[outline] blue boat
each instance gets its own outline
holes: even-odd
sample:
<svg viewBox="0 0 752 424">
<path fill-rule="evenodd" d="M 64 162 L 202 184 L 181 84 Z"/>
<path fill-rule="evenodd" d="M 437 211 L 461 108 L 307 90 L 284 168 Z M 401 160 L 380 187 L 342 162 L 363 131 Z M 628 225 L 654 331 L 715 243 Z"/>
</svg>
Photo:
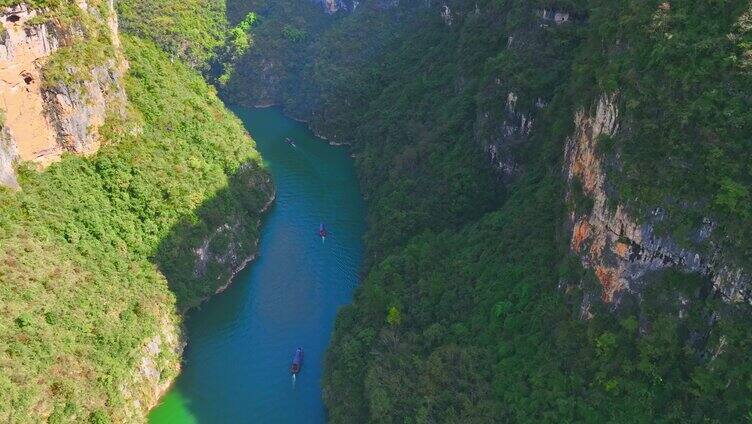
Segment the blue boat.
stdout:
<svg viewBox="0 0 752 424">
<path fill-rule="evenodd" d="M 296 375 L 300 372 L 302 365 L 304 354 L 303 349 L 299 347 L 296 351 L 294 356 L 292 362 L 290 369 L 292 374 Z"/>
</svg>

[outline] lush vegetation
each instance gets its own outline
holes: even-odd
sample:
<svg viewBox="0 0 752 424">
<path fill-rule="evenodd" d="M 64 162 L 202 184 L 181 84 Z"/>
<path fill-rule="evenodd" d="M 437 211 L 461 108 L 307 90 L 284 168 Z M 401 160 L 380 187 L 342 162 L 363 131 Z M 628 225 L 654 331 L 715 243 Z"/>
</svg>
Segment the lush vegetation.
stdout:
<svg viewBox="0 0 752 424">
<path fill-rule="evenodd" d="M 569 253 L 568 209 L 589 210 L 593 202 L 579 196 L 566 205 L 562 156 L 576 110 L 590 110 L 600 94 L 618 92 L 622 113 L 620 137 L 602 141 L 613 195 L 639 217 L 646 207 L 664 206 L 673 217 L 664 230 L 682 239 L 681 223 L 696 229 L 700 217 L 710 216 L 721 223 L 718 232 L 740 256 L 750 257 L 744 235 L 749 182 L 745 87 L 749 19 L 744 1 L 662 3 L 657 1 L 509 1 L 450 2 L 452 26 L 444 24 L 438 9 L 410 3 L 386 10 L 381 2 L 362 2 L 355 13 L 310 21 L 308 9 L 294 10 L 292 1 L 264 9 L 262 2 L 228 2 L 228 11 L 258 10 L 261 23 L 251 31 L 257 44 L 239 63 L 225 93 L 232 101 L 279 103 L 332 140 L 352 142 L 369 206 L 368 259 L 365 279 L 352 305 L 341 312 L 327 359 L 324 395 L 332 422 L 730 422 L 748 419 L 752 406 L 748 384 L 752 369 L 742 360 L 751 340 L 749 307 L 719 302 L 708 279 L 671 270 L 648 277 L 639 296 L 626 296 L 617 309 L 601 302 L 599 281 Z M 509 91 L 518 95 L 517 110 L 535 118 L 534 132 L 510 150 L 522 172 L 502 193 L 481 152 L 486 138 L 495 135 L 486 118 L 504 112 Z M 296 43 L 284 35 L 283 28 L 305 20 L 306 39 Z M 570 22 L 561 26 L 543 16 L 542 8 L 570 12 Z"/>
<path fill-rule="evenodd" d="M 177 2 L 169 0 L 124 0 L 117 2 L 118 14 L 124 31 L 152 40 L 171 55 L 184 61 L 195 68 L 205 70 L 214 56 L 216 49 L 223 45 L 228 29 L 225 17 L 225 5 L 224 1 L 204 0 L 186 0 Z"/>
<path fill-rule="evenodd" d="M 288 112 L 293 112 L 289 107 L 307 103 L 303 99 L 312 100 L 308 93 L 315 87 L 303 83 L 300 77 L 305 71 L 309 49 L 326 28 L 331 27 L 331 22 L 323 17 L 320 6 L 308 1 L 299 1 L 252 0 L 248 1 L 227 1 L 228 16 L 232 25 L 236 25 L 251 12 L 258 17 L 250 33 L 254 46 L 245 54 L 234 57 L 224 56 L 223 65 L 214 72 L 218 75 L 226 75 L 220 82 L 219 90 L 223 98 L 232 103 L 254 105 L 287 102 Z"/>
<path fill-rule="evenodd" d="M 131 422 L 143 419 L 133 400 L 153 403 L 153 387 L 146 385 L 141 363 L 146 343 L 157 335 L 176 334 L 181 312 L 216 290 L 232 271 L 212 261 L 212 255 L 232 249 L 240 257 L 248 257 L 255 251 L 260 211 L 271 195 L 271 183 L 241 122 L 231 115 L 199 75 L 182 63 L 173 61 L 151 42 L 124 36 L 125 54 L 131 66 L 125 83 L 130 103 L 128 118 L 111 118 L 102 131 L 106 142 L 98 154 L 90 158 L 67 156 L 44 172 L 20 168 L 21 192 L 0 190 L 0 392 L 0 420 L 10 422 Z M 164 344 L 154 364 L 164 382 L 173 377 L 179 357 Z M 194 250 L 208 240 L 207 261 L 200 266 Z M 235 230 L 232 236 L 213 237 L 225 223 Z"/>
<path fill-rule="evenodd" d="M 51 88 L 62 84 L 69 86 L 80 83 L 90 78 L 90 72 L 93 67 L 108 65 L 114 67 L 119 62 L 118 53 L 113 47 L 111 30 L 108 26 L 107 21 L 112 13 L 106 0 L 87 1 L 88 9 L 84 10 L 76 2 L 68 0 L 36 0 L 32 1 L 0 0 L 0 7 L 11 7 L 24 4 L 35 10 L 36 15 L 24 23 L 28 32 L 34 32 L 30 28 L 39 25 L 46 25 L 49 32 L 61 46 L 44 65 L 44 87 Z"/>
<path fill-rule="evenodd" d="M 736 252 L 736 261 L 752 266 L 752 227 L 748 224 L 752 214 L 752 160 L 749 136 L 752 126 L 751 103 L 746 93 L 752 86 L 752 79 L 748 67 L 750 32 L 750 5 L 742 0 L 716 3 L 697 1 L 672 2 L 667 6 L 645 1 L 609 2 L 595 1 L 591 17 L 592 31 L 586 50 L 589 60 L 581 61 L 579 82 L 587 94 L 586 84 L 604 91 L 619 93 L 624 119 L 630 125 L 605 147 L 612 157 L 618 155 L 621 161 L 614 161 L 609 176 L 619 200 L 628 204 L 636 216 L 647 216 L 647 211 L 660 205 L 669 213 L 665 230 L 687 243 L 704 217 L 712 217 L 721 227 L 716 242 L 726 244 L 728 252 Z M 610 48 L 600 48 L 604 39 L 613 40 Z"/>
<path fill-rule="evenodd" d="M 0 418 L 13 422 L 48 416 L 54 422 L 121 420 L 128 394 L 121 387 L 134 382 L 144 342 L 217 287 L 204 282 L 227 278 L 231 270 L 210 260 L 229 250 L 252 253 L 259 208 L 269 196 L 270 183 L 239 123 L 230 117 L 202 80 L 172 57 L 203 71 L 228 101 L 252 104 L 278 103 L 332 140 L 352 143 L 369 206 L 365 278 L 353 305 L 342 310 L 327 358 L 324 396 L 332 422 L 735 422 L 752 419 L 752 368 L 745 359 L 752 341 L 750 307 L 720 302 L 707 278 L 671 270 L 649 276 L 616 307 L 601 302 L 599 282 L 569 251 L 568 212 L 584 213 L 594 206 L 577 185 L 566 203 L 562 156 L 576 110 L 590 110 L 600 95 L 617 93 L 621 116 L 618 136 L 599 140 L 612 203 L 622 203 L 638 220 L 660 205 L 669 215 L 658 230 L 688 245 L 704 217 L 718 223 L 712 240 L 729 260 L 748 266 L 752 257 L 750 123 L 750 33 L 752 12 L 743 0 L 662 2 L 658 0 L 504 0 L 450 1 L 451 26 L 431 2 L 362 1 L 355 12 L 326 16 L 314 2 L 285 0 L 231 0 L 224 3 L 195 0 L 180 2 L 122 0 L 119 4 L 123 26 L 167 51 L 165 55 L 149 42 L 128 38 L 130 118 L 108 123 L 106 147 L 94 158 L 68 157 L 44 173 L 21 170 L 22 193 L 0 192 L 0 312 Z M 532 134 L 512 137 L 504 153 L 514 159 L 517 174 L 503 188 L 482 150 L 514 124 L 515 112 L 534 119 Z M 66 64 L 101 62 L 110 40 L 103 36 L 64 50 L 49 64 L 46 74 L 68 79 Z M 59 19 L 72 3 L 33 0 Z M 166 351 L 157 363 L 168 379 L 176 357 Z M 570 22 L 558 26 L 549 11 L 569 12 Z M 208 262 L 196 261 L 196 249 L 203 246 Z M 515 111 L 509 112 L 508 93 L 515 93 Z M 228 224 L 236 239 L 216 230 Z"/>
</svg>

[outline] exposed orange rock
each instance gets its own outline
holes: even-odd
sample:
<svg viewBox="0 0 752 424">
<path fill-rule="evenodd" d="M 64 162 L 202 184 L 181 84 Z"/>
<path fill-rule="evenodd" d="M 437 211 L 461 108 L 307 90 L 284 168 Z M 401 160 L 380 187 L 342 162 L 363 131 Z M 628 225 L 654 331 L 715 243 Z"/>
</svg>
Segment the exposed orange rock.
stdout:
<svg viewBox="0 0 752 424">
<path fill-rule="evenodd" d="M 606 173 L 598 153 L 598 144 L 603 136 L 613 137 L 617 134 L 619 113 L 615 95 L 603 95 L 593 111 L 580 110 L 575 117 L 575 132 L 567 141 L 565 149 L 565 164 L 570 190 L 566 195 L 571 199 L 571 190 L 576 180 L 581 183 L 585 195 L 593 201 L 593 207 L 587 215 L 578 215 L 571 211 L 572 237 L 570 247 L 580 258 L 583 266 L 594 271 L 603 288 L 602 296 L 603 302 L 613 302 L 620 291 L 631 289 L 630 284 L 648 273 L 675 266 L 690 272 L 698 272 L 711 277 L 714 286 L 725 300 L 732 302 L 749 302 L 750 276 L 744 269 L 727 262 L 718 262 L 723 253 L 717 248 L 707 255 L 683 248 L 669 237 L 656 235 L 653 224 L 640 224 L 626 212 L 624 205 L 610 207 L 606 185 Z M 752 28 L 752 11 L 741 19 L 739 27 Z M 659 209 L 651 213 L 658 219 Z M 589 247 L 583 251 L 585 239 Z M 731 35 L 735 39 L 740 39 L 741 35 Z M 633 258 L 633 244 L 636 252 Z"/>
<path fill-rule="evenodd" d="M 616 254 L 622 258 L 627 259 L 629 254 L 630 247 L 629 244 L 619 241 L 618 241 L 615 246 L 615 250 Z"/>
<path fill-rule="evenodd" d="M 573 230 L 573 234 L 571 243 L 571 247 L 574 252 L 579 252 L 581 248 L 582 243 L 588 238 L 590 229 L 589 225 L 588 220 L 583 218 L 576 224 Z"/>
<path fill-rule="evenodd" d="M 602 232 L 602 226 L 598 226 L 594 228 L 593 234 L 593 239 L 590 245 L 589 254 L 591 258 L 600 258 L 607 246 L 610 246 L 612 241 L 610 239 L 608 234 Z"/>
<path fill-rule="evenodd" d="M 592 143 L 590 135 L 584 132 L 579 135 L 578 145 L 583 147 L 577 150 L 577 154 L 571 166 L 571 171 L 573 175 L 579 177 L 583 188 L 586 194 L 593 194 L 597 191 L 599 162 L 595 155 L 593 146 L 587 146 Z"/>
<path fill-rule="evenodd" d="M 29 161 L 42 168 L 58 160 L 65 151 L 81 154 L 95 153 L 100 146 L 99 128 L 103 125 L 108 112 L 125 114 L 126 95 L 120 79 L 128 65 L 117 53 L 109 63 L 88 69 L 90 79 L 69 84 L 55 84 L 51 87 L 43 85 L 43 68 L 55 51 L 77 41 L 76 31 L 60 28 L 56 21 L 33 25 L 29 23 L 42 12 L 29 8 L 28 4 L 22 3 L 12 7 L 0 8 L 0 32 L 5 33 L 0 39 L 0 108 L 5 116 L 3 124 L 3 143 L 0 149 L 0 184 L 13 186 L 14 162 Z M 118 22 L 110 1 L 110 14 L 106 18 L 112 41 L 117 50 L 120 44 L 117 28 Z M 77 4 L 83 11 L 89 11 L 89 6 L 85 0 L 77 0 Z"/>
<path fill-rule="evenodd" d="M 613 252 L 620 258 L 628 257 L 629 246 L 621 242 L 618 235 L 622 230 L 639 240 L 640 235 L 639 226 L 627 217 L 619 207 L 614 213 L 608 208 L 605 184 L 605 174 L 597 153 L 597 143 L 602 135 L 612 136 L 618 131 L 618 112 L 616 105 L 615 96 L 601 98 L 593 117 L 583 112 L 578 113 L 575 118 L 576 132 L 568 141 L 566 148 L 566 166 L 570 183 L 575 179 L 579 180 L 586 195 L 593 200 L 593 208 L 588 216 L 573 217 L 573 227 L 571 249 L 582 257 L 583 265 L 596 271 L 597 276 L 603 287 L 602 299 L 606 302 L 612 302 L 616 293 L 624 288 L 624 280 L 621 276 L 621 271 L 625 268 L 624 264 L 610 262 L 610 256 L 605 252 Z M 582 251 L 583 244 L 586 239 L 590 244 L 586 252 Z"/>
<path fill-rule="evenodd" d="M 58 46 L 52 41 L 44 24 L 26 28 L 26 23 L 37 15 L 37 11 L 29 10 L 24 4 L 13 8 L 6 8 L 2 14 L 2 26 L 7 35 L 0 53 L 0 106 L 6 114 L 4 126 L 9 129 L 17 146 L 18 154 L 21 160 L 36 162 L 43 166 L 57 159 L 63 151 L 57 142 L 55 130 L 47 115 L 41 87 L 41 69 L 49 56 Z"/>
<path fill-rule="evenodd" d="M 603 290 L 601 296 L 603 301 L 607 303 L 612 303 L 614 299 L 615 294 L 622 290 L 624 287 L 618 275 L 618 271 L 616 270 L 607 268 L 603 266 L 597 266 L 595 269 L 595 273 L 602 286 Z"/>
</svg>

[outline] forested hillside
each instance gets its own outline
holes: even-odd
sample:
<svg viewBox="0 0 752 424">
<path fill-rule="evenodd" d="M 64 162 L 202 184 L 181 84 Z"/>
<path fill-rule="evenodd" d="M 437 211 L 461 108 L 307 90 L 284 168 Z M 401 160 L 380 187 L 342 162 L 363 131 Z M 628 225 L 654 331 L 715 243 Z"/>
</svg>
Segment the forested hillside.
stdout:
<svg viewBox="0 0 752 424">
<path fill-rule="evenodd" d="M 752 412 L 746 354 L 750 340 L 748 209 L 751 178 L 749 156 L 748 46 L 750 11 L 748 2 L 654 1 L 501 1 L 393 2 L 373 0 L 328 16 L 316 1 L 319 15 L 313 18 L 306 2 L 229 1 L 228 10 L 240 17 L 255 11 L 260 17 L 250 32 L 256 45 L 236 62 L 234 76 L 219 90 L 230 100 L 251 105 L 277 103 L 332 141 L 351 143 L 360 171 L 361 186 L 369 201 L 368 264 L 354 304 L 341 312 L 327 360 L 324 395 L 332 422 L 740 422 Z M 289 27 L 304 29 L 304 37 L 289 37 Z"/>
<path fill-rule="evenodd" d="M 88 86 L 95 73 L 83 72 L 95 63 L 128 60 L 121 87 L 119 77 L 110 78 L 128 99 L 122 113 L 110 112 L 98 132 L 99 151 L 85 156 L 67 154 L 43 171 L 27 161 L 17 164 L 19 190 L 0 188 L 0 421 L 16 423 L 143 422 L 148 411 L 177 374 L 183 342 L 181 314 L 215 292 L 255 253 L 260 215 L 274 194 L 270 178 L 240 121 L 227 111 L 210 86 L 190 67 L 172 58 L 150 41 L 96 30 L 112 12 L 108 2 L 89 2 L 91 9 L 82 9 L 80 3 L 66 2 L 32 2 L 31 7 L 45 7 L 30 25 L 49 25 L 68 37 L 61 39 L 61 48 L 44 61 L 43 75 L 51 88 L 64 76 L 67 87 Z"/>
<path fill-rule="evenodd" d="M 752 8 L 747 0 L 445 0 L 313 0 L 119 0 L 116 5 L 125 34 L 120 38 L 112 1 L 1 0 L 3 35 L 0 41 L 0 97 L 3 101 L 0 160 L 0 187 L 0 422 L 139 422 L 176 375 L 182 346 L 181 314 L 215 292 L 255 253 L 260 214 L 273 198 L 273 186 L 248 135 L 219 99 L 251 106 L 277 104 L 334 143 L 350 143 L 368 205 L 367 259 L 354 303 L 341 310 L 326 361 L 323 393 L 331 422 L 742 422 L 752 420 L 751 312 L 752 124 L 751 83 Z"/>
</svg>

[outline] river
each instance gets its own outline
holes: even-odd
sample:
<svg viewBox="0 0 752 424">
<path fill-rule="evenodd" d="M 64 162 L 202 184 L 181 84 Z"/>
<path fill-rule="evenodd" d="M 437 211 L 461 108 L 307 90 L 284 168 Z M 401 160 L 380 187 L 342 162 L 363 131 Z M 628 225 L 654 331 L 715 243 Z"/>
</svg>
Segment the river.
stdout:
<svg viewBox="0 0 752 424">
<path fill-rule="evenodd" d="M 277 201 L 263 222 L 259 258 L 236 276 L 231 287 L 188 315 L 186 324 L 189 343 L 185 351 L 183 370 L 174 387 L 150 415 L 149 423 L 320 423 L 325 421 L 325 411 L 321 396 L 321 383 L 323 359 L 338 308 L 351 301 L 362 259 L 365 208 L 358 187 L 354 164 L 346 148 L 330 146 L 318 139 L 302 124 L 285 117 L 278 108 L 256 109 L 233 108 L 255 140 L 262 155 L 273 175 L 277 188 Z M 303 369 L 294 385 L 289 370 L 290 362 L 297 346 L 306 350 Z M 331 234 L 324 243 L 317 235 L 320 222 L 325 222 Z M 283 141 L 288 136 L 298 144 L 294 148 Z"/>
</svg>

